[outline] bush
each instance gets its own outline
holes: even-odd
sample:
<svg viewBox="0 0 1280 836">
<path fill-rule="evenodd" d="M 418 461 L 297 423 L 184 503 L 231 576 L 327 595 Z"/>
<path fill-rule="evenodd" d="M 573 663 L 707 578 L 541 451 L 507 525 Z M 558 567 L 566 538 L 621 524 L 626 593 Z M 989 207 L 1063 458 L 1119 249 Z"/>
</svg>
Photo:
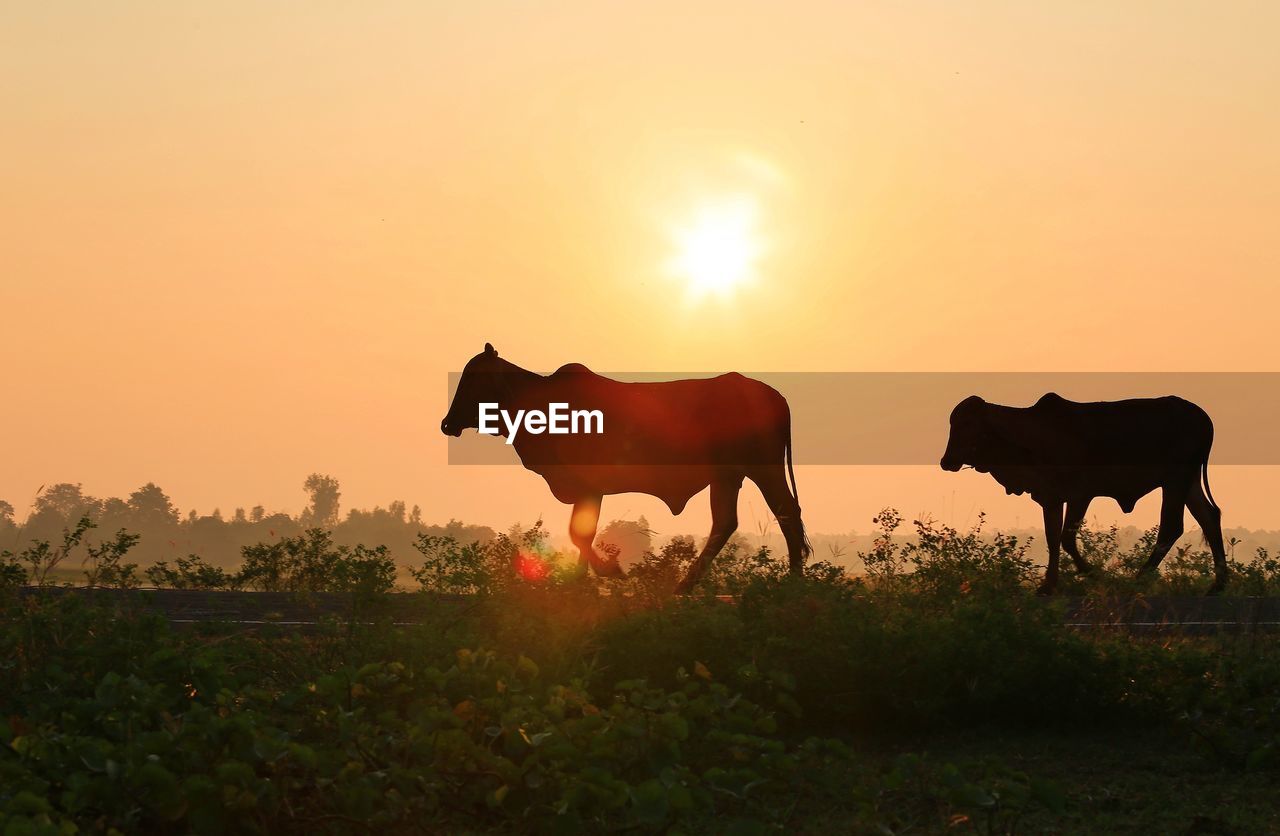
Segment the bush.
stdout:
<svg viewBox="0 0 1280 836">
<path fill-rule="evenodd" d="M 171 568 L 167 561 L 160 561 L 145 571 L 146 577 L 158 588 L 202 590 L 232 590 L 241 587 L 242 579 L 237 573 L 229 573 L 219 567 L 208 565 L 199 555 L 191 554 L 184 558 L 177 559 L 175 568 Z"/>
<path fill-rule="evenodd" d="M 33 642 L 28 630 L 6 632 L 7 649 L 30 663 L 16 673 L 18 687 L 0 698 L 7 755 L 0 756 L 0 824 L 77 822 L 126 831 L 345 830 L 353 822 L 399 830 L 429 819 L 441 827 L 591 830 L 706 823 L 721 815 L 759 824 L 778 821 L 817 748 L 789 745 L 779 737 L 772 711 L 741 696 L 701 665 L 675 675 L 678 685 L 668 690 L 638 679 L 617 682 L 598 698 L 583 680 L 548 681 L 531 658 L 463 648 L 448 656 L 397 662 L 382 644 L 383 659 L 370 660 L 360 653 L 343 664 L 282 679 L 270 646 L 247 639 L 210 646 L 181 638 L 150 617 L 106 619 L 74 598 L 48 599 L 23 620 L 61 628 L 62 643 Z M 251 674 L 255 667 L 276 671 L 272 677 Z M 110 648 L 96 663 L 89 653 Z"/>
<path fill-rule="evenodd" d="M 138 584 L 137 563 L 123 563 L 124 558 L 140 539 L 138 535 L 120 530 L 112 540 L 105 541 L 96 546 L 90 545 L 86 547 L 87 556 L 84 562 L 84 570 L 87 586 L 126 589 L 135 588 Z"/>
<path fill-rule="evenodd" d="M 998 593 L 1013 594 L 1037 581 L 1035 566 L 1027 555 L 1030 543 L 1020 543 L 1016 537 L 998 533 L 988 540 L 983 535 L 985 515 L 979 514 L 977 525 L 962 534 L 954 528 L 926 520 L 914 520 L 916 539 L 900 542 L 894 538 L 903 521 L 902 515 L 893 508 L 885 508 L 872 521 L 881 529 L 870 552 L 859 555 L 872 582 L 878 586 L 904 590 L 919 595 L 937 595 L 948 598 L 970 590 L 976 583 Z"/>
<path fill-rule="evenodd" d="M 362 545 L 351 547 L 334 545 L 330 533 L 322 529 L 314 528 L 299 536 L 243 548 L 244 562 L 235 580 L 235 586 L 273 592 L 356 592 L 372 594 L 390 591 L 395 585 L 396 566 L 386 547 L 368 548 Z"/>
<path fill-rule="evenodd" d="M 1280 651 L 1271 642 L 1242 639 L 1215 655 L 1209 670 L 1204 675 L 1206 685 L 1180 718 L 1201 751 L 1214 760 L 1232 768 L 1264 769 L 1280 767 Z"/>
<path fill-rule="evenodd" d="M 82 516 L 74 527 L 63 530 L 62 542 L 56 546 L 47 540 L 36 540 L 18 553 L 7 551 L 0 552 L 0 560 L 7 565 L 26 565 L 24 572 L 26 582 L 39 586 L 47 586 L 50 582 L 49 575 L 72 554 L 80 545 L 86 533 L 97 525 L 87 516 Z M 16 574 L 13 569 L 7 569 L 6 574 L 11 577 Z"/>
<path fill-rule="evenodd" d="M 485 543 L 475 542 L 461 544 L 454 537 L 419 534 L 414 547 L 424 558 L 424 563 L 409 571 L 424 592 L 488 596 L 503 591 L 518 583 L 560 582 L 581 577 L 577 565 L 549 547 L 547 533 L 539 519 L 532 528 L 521 530 L 516 528 Z"/>
</svg>

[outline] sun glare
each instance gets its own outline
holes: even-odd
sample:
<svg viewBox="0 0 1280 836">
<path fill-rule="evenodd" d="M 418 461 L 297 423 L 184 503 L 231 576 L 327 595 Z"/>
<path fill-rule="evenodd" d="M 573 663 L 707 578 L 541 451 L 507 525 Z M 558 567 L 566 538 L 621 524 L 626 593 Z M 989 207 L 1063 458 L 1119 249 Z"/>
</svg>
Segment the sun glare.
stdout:
<svg viewBox="0 0 1280 836">
<path fill-rule="evenodd" d="M 671 273 L 684 282 L 691 296 L 699 297 L 708 294 L 725 295 L 754 277 L 756 263 L 763 248 L 757 231 L 758 209 L 754 200 L 743 197 L 702 206 L 688 224 L 676 229 L 673 236 L 676 252 L 670 264 Z"/>
</svg>

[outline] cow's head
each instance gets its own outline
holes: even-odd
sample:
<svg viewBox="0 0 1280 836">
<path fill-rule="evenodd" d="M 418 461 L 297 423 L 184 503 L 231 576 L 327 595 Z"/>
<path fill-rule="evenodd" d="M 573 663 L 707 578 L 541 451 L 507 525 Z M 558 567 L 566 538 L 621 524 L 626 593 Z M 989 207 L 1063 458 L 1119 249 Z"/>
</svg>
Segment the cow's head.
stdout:
<svg viewBox="0 0 1280 836">
<path fill-rule="evenodd" d="M 991 464 L 990 458 L 994 440 L 988 415 L 988 404 L 981 398 L 975 395 L 965 399 L 954 408 L 950 417 L 950 433 L 948 443 L 940 464 L 944 470 L 954 472 L 969 464 L 981 472 L 986 472 Z"/>
<path fill-rule="evenodd" d="M 506 378 L 509 364 L 499 359 L 498 354 L 491 344 L 486 343 L 484 351 L 470 359 L 464 368 L 448 412 L 441 424 L 441 432 L 451 436 L 460 436 L 464 429 L 478 427 L 478 412 L 480 403 L 500 403 L 505 401 L 509 383 Z"/>
</svg>

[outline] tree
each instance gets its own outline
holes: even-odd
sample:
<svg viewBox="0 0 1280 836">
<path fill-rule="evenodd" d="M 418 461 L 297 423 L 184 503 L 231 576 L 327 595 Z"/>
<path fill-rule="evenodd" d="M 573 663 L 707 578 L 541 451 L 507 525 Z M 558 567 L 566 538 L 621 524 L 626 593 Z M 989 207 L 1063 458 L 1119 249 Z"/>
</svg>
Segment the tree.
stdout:
<svg viewBox="0 0 1280 836">
<path fill-rule="evenodd" d="M 58 483 L 42 491 L 34 502 L 34 514 L 52 514 L 68 522 L 85 515 L 96 516 L 100 509 L 100 501 L 85 494 L 80 483 Z"/>
<path fill-rule="evenodd" d="M 16 522 L 14 518 L 15 509 L 11 504 L 4 500 L 0 500 L 0 532 L 10 532 L 16 528 Z M 3 562 L 0 560 L 0 586 L 4 586 L 3 569 Z"/>
<path fill-rule="evenodd" d="M 129 495 L 127 502 L 134 525 L 140 529 L 154 529 L 178 524 L 180 518 L 178 510 L 163 490 L 154 483 L 149 482 Z"/>
<path fill-rule="evenodd" d="M 313 473 L 304 481 L 304 488 L 310 494 L 310 504 L 301 516 L 304 527 L 331 528 L 337 524 L 339 517 L 339 505 L 340 493 L 338 480 L 328 475 Z"/>
<path fill-rule="evenodd" d="M 621 565 L 625 568 L 639 561 L 645 553 L 651 550 L 653 534 L 645 517 L 641 516 L 637 521 L 613 520 L 600 531 L 596 545 L 603 551 L 610 552 L 609 547 L 617 550 L 615 556 Z"/>
</svg>

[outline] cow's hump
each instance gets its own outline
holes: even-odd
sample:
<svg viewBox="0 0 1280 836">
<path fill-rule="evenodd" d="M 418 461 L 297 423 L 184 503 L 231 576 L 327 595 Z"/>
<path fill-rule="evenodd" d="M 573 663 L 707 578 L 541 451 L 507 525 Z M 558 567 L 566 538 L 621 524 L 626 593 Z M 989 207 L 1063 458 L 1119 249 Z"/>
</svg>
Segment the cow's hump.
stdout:
<svg viewBox="0 0 1280 836">
<path fill-rule="evenodd" d="M 570 363 L 562 366 L 556 370 L 555 375 L 568 374 L 595 374 L 588 367 L 580 363 Z"/>
<path fill-rule="evenodd" d="M 1036 402 L 1035 407 L 1046 408 L 1053 408 L 1062 406 L 1071 403 L 1067 400 L 1054 392 L 1049 392 L 1045 394 Z"/>
</svg>

